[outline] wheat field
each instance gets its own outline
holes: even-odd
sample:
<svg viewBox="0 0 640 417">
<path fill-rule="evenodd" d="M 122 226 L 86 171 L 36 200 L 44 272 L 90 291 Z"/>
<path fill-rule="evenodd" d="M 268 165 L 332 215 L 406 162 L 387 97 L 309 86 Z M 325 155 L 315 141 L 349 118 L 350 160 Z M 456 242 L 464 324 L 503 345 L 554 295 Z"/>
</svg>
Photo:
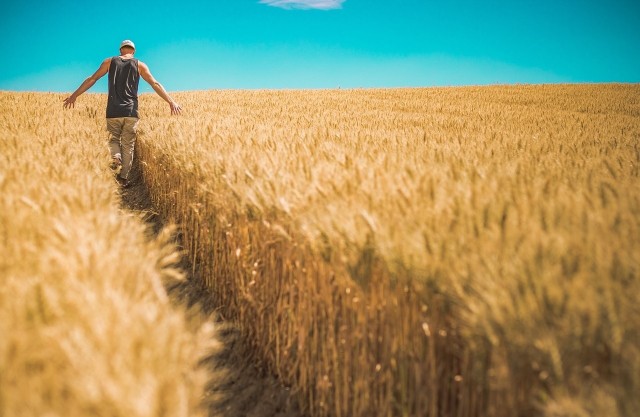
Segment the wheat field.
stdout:
<svg viewBox="0 0 640 417">
<path fill-rule="evenodd" d="M 155 207 L 169 223 L 177 223 L 190 261 L 214 294 L 223 314 L 240 325 L 260 361 L 295 390 L 312 416 L 585 416 L 592 415 L 631 416 L 640 406 L 640 321 L 638 268 L 640 264 L 640 85 L 559 85 L 360 90 L 187 92 L 174 95 L 185 109 L 181 118 L 171 117 L 159 97 L 142 95 L 138 156 Z M 73 116 L 57 112 L 38 121 L 17 122 L 3 110 L 3 129 L 32 129 L 29 141 L 57 141 L 71 125 L 89 136 L 102 129 L 105 95 L 89 94 L 81 97 Z M 29 114 L 46 114 L 62 96 L 32 95 Z M 27 96 L 4 93 L 2 108 Z"/>
<path fill-rule="evenodd" d="M 157 239 L 149 240 L 142 220 L 120 209 L 120 197 L 108 167 L 109 159 L 105 146 L 104 121 L 85 109 L 75 112 L 63 112 L 58 94 L 0 92 L 1 125 L 0 154 L 0 414 L 5 417 L 44 416 L 198 416 L 206 414 L 201 402 L 208 374 L 199 367 L 199 361 L 215 349 L 213 325 L 171 304 L 162 284 L 182 279 L 183 273 L 175 268 L 180 255 L 165 230 Z"/>
</svg>

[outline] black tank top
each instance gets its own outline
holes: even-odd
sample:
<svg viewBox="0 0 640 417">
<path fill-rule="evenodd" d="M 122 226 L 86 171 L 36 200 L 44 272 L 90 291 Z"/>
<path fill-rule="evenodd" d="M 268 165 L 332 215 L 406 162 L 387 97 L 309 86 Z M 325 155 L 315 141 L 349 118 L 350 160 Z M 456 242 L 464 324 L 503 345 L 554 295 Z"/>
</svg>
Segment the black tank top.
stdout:
<svg viewBox="0 0 640 417">
<path fill-rule="evenodd" d="M 138 60 L 134 58 L 126 59 L 116 56 L 111 59 L 108 76 L 108 100 L 106 114 L 106 118 L 127 117 L 138 117 L 138 87 L 140 75 L 138 68 Z"/>
</svg>

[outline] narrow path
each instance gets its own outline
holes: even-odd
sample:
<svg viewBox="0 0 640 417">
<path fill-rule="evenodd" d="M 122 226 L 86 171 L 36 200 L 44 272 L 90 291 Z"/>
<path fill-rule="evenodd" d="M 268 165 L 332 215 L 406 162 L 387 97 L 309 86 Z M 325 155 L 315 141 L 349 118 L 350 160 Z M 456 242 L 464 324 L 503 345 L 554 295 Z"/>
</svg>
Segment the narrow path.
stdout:
<svg viewBox="0 0 640 417">
<path fill-rule="evenodd" d="M 206 359 L 204 364 L 209 370 L 211 376 L 203 402 L 207 406 L 209 417 L 302 417 L 295 396 L 275 378 L 258 369 L 250 359 L 251 355 L 244 343 L 239 329 L 231 324 L 218 320 L 216 324 L 218 328 L 216 335 L 223 348 Z M 149 225 L 149 230 L 156 234 L 163 228 L 162 218 L 154 212 L 148 192 L 142 180 L 141 172 L 136 163 L 130 175 L 132 182 L 130 187 L 121 191 L 123 209 L 143 214 L 144 219 Z M 204 316 L 211 317 L 219 317 L 216 313 L 217 307 L 212 302 L 207 290 L 199 279 L 193 275 L 191 266 L 185 258 L 182 266 L 188 277 L 186 281 L 166 289 L 175 303 L 185 303 L 189 306 L 198 305 Z"/>
</svg>

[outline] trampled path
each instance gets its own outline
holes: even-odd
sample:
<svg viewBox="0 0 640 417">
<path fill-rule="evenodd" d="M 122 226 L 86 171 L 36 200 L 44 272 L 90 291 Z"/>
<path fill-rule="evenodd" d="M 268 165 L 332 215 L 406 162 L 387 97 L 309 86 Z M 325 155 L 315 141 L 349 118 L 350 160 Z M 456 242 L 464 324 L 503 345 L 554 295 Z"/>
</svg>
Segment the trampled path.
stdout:
<svg viewBox="0 0 640 417">
<path fill-rule="evenodd" d="M 251 359 L 251 355 L 246 347 L 239 329 L 224 321 L 216 314 L 217 306 L 213 305 L 206 289 L 200 284 L 200 280 L 192 274 L 190 265 L 184 263 L 183 268 L 188 277 L 186 281 L 166 289 L 175 303 L 186 303 L 190 306 L 197 304 L 200 308 L 201 313 L 211 320 L 215 320 L 218 329 L 215 333 L 221 345 L 221 349 L 208 356 L 204 364 L 210 375 L 203 403 L 208 409 L 208 416 L 213 417 L 301 417 L 295 396 L 274 377 L 260 370 Z M 154 212 L 148 192 L 141 177 L 139 167 L 135 163 L 131 175 L 131 187 L 122 190 L 122 204 L 124 209 L 139 213 L 149 224 L 150 229 L 156 234 L 163 227 L 162 219 Z"/>
</svg>

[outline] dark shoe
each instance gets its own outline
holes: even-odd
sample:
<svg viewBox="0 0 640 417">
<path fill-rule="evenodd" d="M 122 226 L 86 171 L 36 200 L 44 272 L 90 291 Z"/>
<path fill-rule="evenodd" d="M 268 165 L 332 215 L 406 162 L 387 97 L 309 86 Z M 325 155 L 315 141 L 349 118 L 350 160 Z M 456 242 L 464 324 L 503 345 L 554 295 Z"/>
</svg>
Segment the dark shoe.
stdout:
<svg viewBox="0 0 640 417">
<path fill-rule="evenodd" d="M 122 164 L 121 159 L 117 157 L 113 157 L 109 168 L 117 174 L 119 174 L 122 168 Z"/>
<path fill-rule="evenodd" d="M 128 188 L 131 184 L 131 182 L 127 179 L 123 178 L 118 175 L 116 178 L 118 182 L 122 188 Z"/>
</svg>

